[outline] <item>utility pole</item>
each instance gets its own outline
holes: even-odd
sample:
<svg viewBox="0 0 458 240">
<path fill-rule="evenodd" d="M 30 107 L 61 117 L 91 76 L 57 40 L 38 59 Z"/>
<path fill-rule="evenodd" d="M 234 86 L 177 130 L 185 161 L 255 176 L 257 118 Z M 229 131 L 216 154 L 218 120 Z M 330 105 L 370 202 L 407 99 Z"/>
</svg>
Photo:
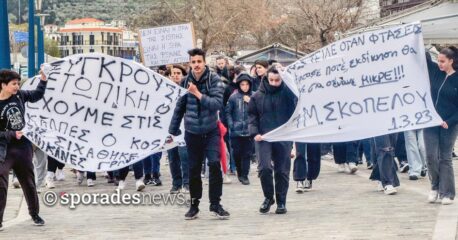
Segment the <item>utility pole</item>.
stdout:
<svg viewBox="0 0 458 240">
<path fill-rule="evenodd" d="M 9 28 L 7 6 L 7 0 L 0 0 L 0 69 L 9 69 L 11 68 L 11 64 L 10 53 Z"/>
<path fill-rule="evenodd" d="M 35 27 L 34 20 L 35 16 L 34 15 L 34 11 L 35 7 L 34 0 L 29 0 L 28 3 L 28 77 L 30 78 L 34 76 L 36 72 L 35 65 Z"/>
</svg>

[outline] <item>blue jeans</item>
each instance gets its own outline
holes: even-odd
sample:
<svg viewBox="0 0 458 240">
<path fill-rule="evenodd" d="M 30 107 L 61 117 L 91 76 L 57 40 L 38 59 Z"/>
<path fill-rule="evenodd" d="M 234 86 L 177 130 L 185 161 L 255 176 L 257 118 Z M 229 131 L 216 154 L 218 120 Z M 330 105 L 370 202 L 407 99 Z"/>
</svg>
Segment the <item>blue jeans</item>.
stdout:
<svg viewBox="0 0 458 240">
<path fill-rule="evenodd" d="M 356 164 L 357 164 L 358 160 L 358 141 L 351 141 L 347 142 L 333 143 L 334 157 L 335 163 L 338 164 L 350 163 L 352 162 Z"/>
<path fill-rule="evenodd" d="M 360 141 L 360 143 L 362 146 L 363 151 L 366 161 L 368 165 L 370 164 L 374 164 L 374 159 L 372 159 L 371 148 L 371 139 L 364 139 Z"/>
<path fill-rule="evenodd" d="M 188 155 L 186 146 L 179 146 L 172 149 L 168 150 L 169 165 L 172 177 L 172 185 L 175 187 L 181 188 L 182 186 L 189 185 L 189 176 Z"/>
<path fill-rule="evenodd" d="M 143 166 L 145 175 L 151 175 L 151 174 L 155 177 L 159 177 L 160 169 L 160 160 L 162 156 L 162 152 L 158 152 L 148 157 L 143 160 Z"/>
<path fill-rule="evenodd" d="M 407 158 L 409 165 L 409 176 L 420 176 L 421 172 L 426 166 L 426 153 L 424 139 L 423 134 L 423 130 L 413 130 L 404 132 L 405 143 L 406 149 Z"/>
</svg>

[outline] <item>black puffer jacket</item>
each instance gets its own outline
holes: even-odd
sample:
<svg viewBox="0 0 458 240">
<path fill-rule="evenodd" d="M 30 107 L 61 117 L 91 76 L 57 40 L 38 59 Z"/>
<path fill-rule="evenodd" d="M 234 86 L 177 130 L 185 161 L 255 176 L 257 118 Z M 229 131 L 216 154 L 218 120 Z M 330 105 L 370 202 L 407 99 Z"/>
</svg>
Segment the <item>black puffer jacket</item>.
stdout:
<svg viewBox="0 0 458 240">
<path fill-rule="evenodd" d="M 187 89 L 189 82 L 195 84 L 203 96 L 202 96 L 201 100 L 197 99 L 193 94 L 188 93 L 179 99 L 173 115 L 169 129 L 169 133 L 175 136 L 181 135 L 180 127 L 181 121 L 184 115 L 184 120 L 185 130 L 194 134 L 205 134 L 217 128 L 218 112 L 223 106 L 223 95 L 224 87 L 218 75 L 210 71 L 208 67 L 206 67 L 205 71 L 200 80 L 198 82 L 193 75 L 192 72 L 182 81 L 181 86 Z"/>
<path fill-rule="evenodd" d="M 254 136 L 258 134 L 262 135 L 278 127 L 287 122 L 294 112 L 297 101 L 296 97 L 283 81 L 279 87 L 274 87 L 269 84 L 267 78 L 263 78 L 258 90 L 251 98 L 249 105 L 249 127 L 250 135 Z"/>
<path fill-rule="evenodd" d="M 250 136 L 248 126 L 248 103 L 243 100 L 244 95 L 251 97 L 252 93 L 251 91 L 252 81 L 251 77 L 247 74 L 241 74 L 237 79 L 236 85 L 238 90 L 230 96 L 228 102 L 226 106 L 226 117 L 229 129 L 229 133 L 231 137 L 243 137 Z M 240 88 L 240 83 L 243 81 L 248 81 L 250 87 L 247 93 L 243 92 Z"/>
</svg>

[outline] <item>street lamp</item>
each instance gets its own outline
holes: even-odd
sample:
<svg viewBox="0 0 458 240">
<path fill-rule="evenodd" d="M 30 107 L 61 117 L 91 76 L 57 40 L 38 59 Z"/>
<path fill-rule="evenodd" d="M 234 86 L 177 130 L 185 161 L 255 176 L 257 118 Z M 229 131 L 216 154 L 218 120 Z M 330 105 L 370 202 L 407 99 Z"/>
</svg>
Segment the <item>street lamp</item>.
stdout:
<svg viewBox="0 0 458 240">
<path fill-rule="evenodd" d="M 42 6 L 43 0 L 36 0 L 36 10 L 37 14 L 35 14 L 35 16 L 40 18 L 40 27 L 42 30 L 45 22 L 46 15 L 47 16 L 49 16 L 49 14 L 43 14 L 42 11 Z"/>
</svg>

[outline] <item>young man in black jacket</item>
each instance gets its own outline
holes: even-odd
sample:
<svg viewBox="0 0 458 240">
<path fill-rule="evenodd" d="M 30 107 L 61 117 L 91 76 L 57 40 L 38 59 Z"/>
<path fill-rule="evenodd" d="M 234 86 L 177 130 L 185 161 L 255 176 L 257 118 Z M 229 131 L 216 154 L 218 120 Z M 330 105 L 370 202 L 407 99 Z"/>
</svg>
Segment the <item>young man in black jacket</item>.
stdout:
<svg viewBox="0 0 458 240">
<path fill-rule="evenodd" d="M 286 198 L 289 185 L 289 177 L 291 162 L 290 155 L 292 148 L 292 142 L 267 142 L 262 140 L 262 135 L 286 123 L 294 112 L 297 100 L 295 96 L 282 80 L 276 68 L 270 68 L 267 73 L 267 79 L 263 79 L 258 90 L 252 97 L 249 104 L 249 125 L 250 133 L 259 144 L 259 166 L 261 183 L 265 199 L 260 208 L 260 213 L 265 213 L 269 212 L 271 205 L 275 204 L 274 193 L 275 193 L 277 202 L 277 208 L 275 213 L 280 214 L 286 213 Z M 275 192 L 273 181 L 272 172 L 274 172 L 275 186 Z M 272 166 L 273 161 L 274 167 Z"/>
<path fill-rule="evenodd" d="M 224 210 L 220 203 L 222 192 L 222 185 L 223 181 L 220 160 L 220 149 L 219 145 L 220 133 L 217 125 L 218 117 L 218 111 L 222 109 L 223 105 L 223 86 L 217 74 L 211 72 L 209 68 L 205 65 L 205 52 L 200 49 L 193 49 L 187 52 L 190 56 L 190 65 L 192 69 L 188 75 L 182 82 L 181 86 L 188 89 L 188 93 L 179 99 L 169 128 L 169 134 L 176 136 L 180 135 L 179 127 L 184 116 L 185 134 L 185 141 L 187 146 L 189 166 L 189 182 L 191 201 L 191 205 L 189 211 L 185 214 L 185 218 L 189 220 L 196 218 L 199 211 L 199 203 L 202 196 L 202 186 L 201 173 L 203 161 L 207 158 L 209 169 L 209 187 L 210 209 L 219 219 L 227 219 L 230 214 Z"/>
<path fill-rule="evenodd" d="M 0 153 L 0 231 L 4 229 L 2 226 L 4 211 L 6 206 L 8 185 L 9 170 L 13 169 L 17 176 L 23 191 L 28 207 L 29 212 L 35 225 L 40 226 L 45 224 L 44 220 L 39 216 L 39 200 L 35 183 L 34 166 L 32 160 L 33 151 L 31 142 L 24 136 L 22 131 L 25 126 L 25 106 L 26 102 L 36 102 L 43 98 L 47 84 L 47 79 L 43 72 L 40 70 L 41 78 L 36 90 L 19 90 L 20 82 L 21 78 L 19 74 L 10 70 L 1 70 L 0 73 Z"/>
</svg>

